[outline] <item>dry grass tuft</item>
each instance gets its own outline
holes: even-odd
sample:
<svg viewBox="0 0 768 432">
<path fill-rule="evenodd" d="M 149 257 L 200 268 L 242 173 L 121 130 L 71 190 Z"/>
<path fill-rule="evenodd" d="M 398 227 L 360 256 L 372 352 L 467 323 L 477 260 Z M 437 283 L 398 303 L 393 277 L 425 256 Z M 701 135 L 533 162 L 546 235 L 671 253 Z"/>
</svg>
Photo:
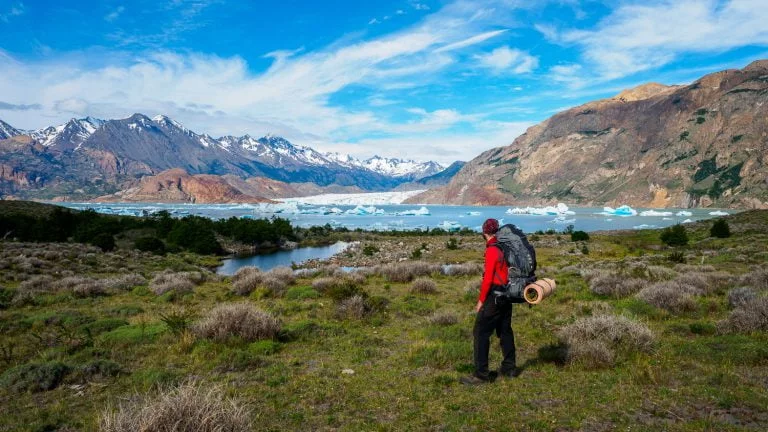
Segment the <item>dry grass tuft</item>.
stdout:
<svg viewBox="0 0 768 432">
<path fill-rule="evenodd" d="M 448 265 L 442 268 L 442 273 L 447 276 L 470 276 L 479 275 L 483 273 L 484 269 L 482 263 L 467 262 L 469 263 L 458 264 L 454 264 Z"/>
<path fill-rule="evenodd" d="M 100 416 L 99 429 L 103 432 L 133 432 L 137 431 L 180 432 L 245 432 L 254 429 L 249 411 L 245 406 L 234 400 L 226 398 L 222 389 L 217 386 L 204 386 L 187 383 L 160 393 L 152 397 L 137 397 L 125 404 L 121 404 L 117 410 L 108 409 Z"/>
<path fill-rule="evenodd" d="M 432 280 L 427 278 L 419 278 L 412 283 L 410 287 L 410 292 L 418 294 L 433 294 L 437 293 L 437 287 L 436 283 Z"/>
<path fill-rule="evenodd" d="M 755 270 L 742 276 L 740 282 L 743 285 L 749 286 L 754 288 L 760 291 L 768 291 L 768 269 L 759 268 Z"/>
<path fill-rule="evenodd" d="M 750 301 L 735 309 L 731 313 L 725 320 L 719 322 L 717 326 L 720 333 L 749 333 L 759 331 L 768 331 L 768 297 L 760 297 Z"/>
<path fill-rule="evenodd" d="M 728 303 L 731 308 L 737 308 L 742 307 L 753 301 L 758 297 L 756 291 L 750 287 L 740 287 L 732 289 L 728 293 Z"/>
<path fill-rule="evenodd" d="M 391 282 L 408 282 L 413 281 L 416 277 L 427 276 L 441 272 L 442 266 L 421 261 L 408 261 L 400 263 L 383 265 L 377 268 L 378 273 Z"/>
<path fill-rule="evenodd" d="M 452 325 L 458 323 L 459 319 L 455 313 L 447 312 L 436 312 L 427 318 L 427 323 L 432 325 L 443 326 L 447 326 Z"/>
<path fill-rule="evenodd" d="M 683 285 L 676 281 L 668 281 L 654 284 L 643 289 L 637 293 L 636 297 L 645 302 L 659 308 L 675 313 L 677 313 L 696 310 L 697 305 L 694 297 L 700 295 L 701 291 L 697 288 L 687 285 Z"/>
<path fill-rule="evenodd" d="M 129 273 L 124 275 L 116 277 L 103 280 L 104 285 L 109 289 L 120 290 L 122 291 L 129 290 L 137 286 L 148 284 L 146 278 L 140 274 L 136 273 Z"/>
<path fill-rule="evenodd" d="M 205 276 L 199 272 L 163 272 L 156 275 L 150 282 L 149 287 L 151 291 L 158 295 L 162 295 L 168 292 L 173 292 L 176 294 L 185 294 L 193 291 L 195 286 L 205 281 Z"/>
<path fill-rule="evenodd" d="M 589 286 L 592 292 L 599 295 L 611 296 L 617 298 L 622 298 L 636 293 L 647 286 L 648 282 L 642 279 L 636 278 L 631 278 L 615 273 L 603 273 L 590 277 Z"/>
<path fill-rule="evenodd" d="M 337 317 L 343 319 L 363 319 L 368 312 L 365 298 L 361 295 L 354 295 L 354 296 L 344 299 L 337 304 L 336 313 Z"/>
<path fill-rule="evenodd" d="M 559 331 L 557 335 L 561 342 L 567 348 L 566 361 L 570 363 L 578 363 L 593 367 L 601 367 L 613 365 L 619 355 L 635 352 L 650 352 L 654 342 L 654 335 L 646 325 L 622 316 L 608 315 L 597 315 L 579 319 Z"/>
<path fill-rule="evenodd" d="M 260 310 L 249 303 L 231 303 L 218 305 L 207 313 L 204 318 L 193 325 L 192 330 L 198 337 L 222 341 L 234 336 L 239 337 L 247 341 L 253 341 L 263 339 L 274 339 L 281 329 L 279 321 L 269 313 Z"/>
</svg>

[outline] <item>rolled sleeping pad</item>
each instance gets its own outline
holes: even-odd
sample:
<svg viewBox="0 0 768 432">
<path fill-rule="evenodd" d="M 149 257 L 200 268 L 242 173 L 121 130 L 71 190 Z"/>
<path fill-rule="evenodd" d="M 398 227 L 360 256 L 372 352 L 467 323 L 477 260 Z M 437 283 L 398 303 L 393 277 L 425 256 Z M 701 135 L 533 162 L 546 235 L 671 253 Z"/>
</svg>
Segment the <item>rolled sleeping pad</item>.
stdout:
<svg viewBox="0 0 768 432">
<path fill-rule="evenodd" d="M 531 304 L 538 304 L 545 298 L 551 295 L 556 290 L 556 282 L 552 279 L 544 278 L 526 286 L 523 291 L 525 301 Z"/>
</svg>

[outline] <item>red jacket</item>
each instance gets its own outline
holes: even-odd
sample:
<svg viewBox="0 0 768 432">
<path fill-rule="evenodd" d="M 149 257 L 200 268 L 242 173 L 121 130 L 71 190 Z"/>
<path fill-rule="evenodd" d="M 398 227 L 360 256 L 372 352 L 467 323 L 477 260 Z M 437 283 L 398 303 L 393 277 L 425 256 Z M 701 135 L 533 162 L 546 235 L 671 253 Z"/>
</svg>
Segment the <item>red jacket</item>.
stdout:
<svg viewBox="0 0 768 432">
<path fill-rule="evenodd" d="M 491 237 L 486 244 L 484 273 L 479 297 L 479 301 L 484 303 L 492 285 L 506 285 L 508 281 L 508 266 L 500 248 L 496 246 L 497 241 L 496 237 Z"/>
</svg>

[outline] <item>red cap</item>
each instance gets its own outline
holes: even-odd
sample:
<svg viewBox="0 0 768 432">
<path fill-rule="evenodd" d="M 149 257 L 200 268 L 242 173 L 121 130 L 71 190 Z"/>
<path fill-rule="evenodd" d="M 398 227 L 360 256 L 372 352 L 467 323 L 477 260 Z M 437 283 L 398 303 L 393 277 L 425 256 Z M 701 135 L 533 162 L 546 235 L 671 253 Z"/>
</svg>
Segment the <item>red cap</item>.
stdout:
<svg viewBox="0 0 768 432">
<path fill-rule="evenodd" d="M 482 230 L 483 234 L 494 235 L 498 231 L 499 227 L 499 222 L 495 219 L 488 219 L 483 223 L 482 228 Z"/>
</svg>

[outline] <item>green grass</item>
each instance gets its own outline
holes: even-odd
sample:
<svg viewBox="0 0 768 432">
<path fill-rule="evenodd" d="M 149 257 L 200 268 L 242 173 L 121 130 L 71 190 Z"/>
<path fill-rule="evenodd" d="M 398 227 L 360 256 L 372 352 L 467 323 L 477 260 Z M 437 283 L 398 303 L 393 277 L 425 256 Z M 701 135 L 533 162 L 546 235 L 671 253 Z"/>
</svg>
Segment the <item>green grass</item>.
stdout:
<svg viewBox="0 0 768 432">
<path fill-rule="evenodd" d="M 730 313 L 724 291 L 698 297 L 695 310 L 676 314 L 659 309 L 633 297 L 617 299 L 594 295 L 574 267 L 599 268 L 610 263 L 628 268 L 633 261 L 672 267 L 656 230 L 590 234 L 589 255 L 567 253 L 572 244 L 553 235 L 540 235 L 535 243 L 539 261 L 559 283 L 557 292 L 538 306 L 514 306 L 513 321 L 519 365 L 525 367 L 521 377 L 475 388 L 462 387 L 457 379 L 472 371 L 472 336 L 474 296 L 466 296 L 464 286 L 479 276 L 452 277 L 434 276 L 438 294 L 410 294 L 410 284 L 385 282 L 382 277 L 370 276 L 361 288 L 369 297 L 386 298 L 389 304 L 364 319 L 340 319 L 336 313 L 338 301 L 311 288 L 312 279 L 300 279 L 280 297 L 241 297 L 230 294 L 228 281 L 209 281 L 195 288 L 192 294 L 166 302 L 143 287 L 92 299 L 61 296 L 57 300 L 21 305 L 10 302 L 0 315 L 0 430 L 96 430 L 100 411 L 132 395 L 189 379 L 224 386 L 228 395 L 248 403 L 258 430 L 674 430 L 762 430 L 768 428 L 768 392 L 764 384 L 768 371 L 768 333 L 718 334 L 716 324 Z M 579 318 L 607 311 L 645 323 L 658 339 L 651 353 L 624 353 L 614 367 L 594 370 L 579 364 L 563 365 L 556 332 Z M 682 249 L 689 264 L 704 264 L 738 275 L 763 264 L 768 251 L 766 212 L 754 211 L 728 218 L 733 235 L 724 239 L 709 239 L 710 222 L 685 225 L 692 242 Z M 277 316 L 283 327 L 277 339 L 249 343 L 234 337 L 222 343 L 195 338 L 189 331 L 173 335 L 160 317 L 182 309 L 200 317 L 218 303 L 246 301 Z M 459 250 L 431 247 L 423 259 L 433 262 L 474 262 L 482 257 L 482 241 L 463 238 Z M 208 258 L 172 254 L 138 261 L 145 276 L 164 268 L 192 269 Z M 409 252 L 425 241 L 419 237 L 371 237 L 383 250 L 389 242 L 404 243 L 401 249 Z M 433 313 L 452 313 L 459 322 L 443 326 L 429 323 Z M 495 338 L 491 350 L 491 368 L 498 367 L 501 357 Z M 107 256 L 97 256 L 90 272 L 97 275 Z M 435 237 L 433 244 L 444 246 L 449 237 Z"/>
</svg>

